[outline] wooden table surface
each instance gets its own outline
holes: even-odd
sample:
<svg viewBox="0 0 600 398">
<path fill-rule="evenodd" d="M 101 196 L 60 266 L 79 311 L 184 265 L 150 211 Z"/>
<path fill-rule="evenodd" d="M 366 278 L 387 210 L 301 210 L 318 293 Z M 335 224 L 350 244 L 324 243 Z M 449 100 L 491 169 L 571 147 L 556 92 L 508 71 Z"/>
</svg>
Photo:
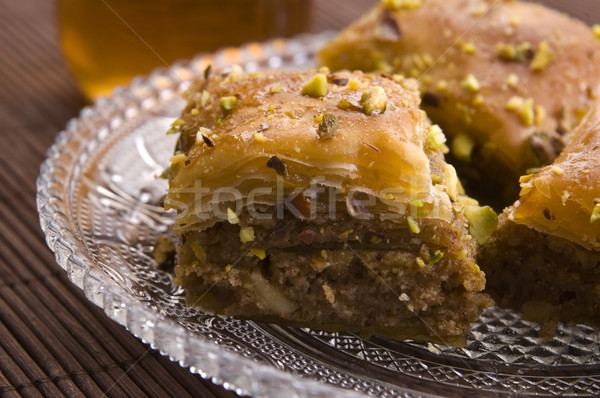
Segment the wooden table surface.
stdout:
<svg viewBox="0 0 600 398">
<path fill-rule="evenodd" d="M 0 133 L 2 150 L 0 156 L 0 395 L 5 396 L 157 396 L 207 396 L 230 397 L 235 395 L 172 362 L 137 339 L 88 301 L 80 290 L 69 281 L 64 270 L 56 264 L 54 256 L 46 246 L 39 224 L 35 201 L 35 182 L 46 151 L 69 119 L 77 115 L 85 103 L 59 49 L 54 2 L 45 0 L 0 0 Z M 313 0 L 312 31 L 317 32 L 327 29 L 340 29 L 370 7 L 377 0 Z M 551 1 L 563 7 L 571 7 L 574 14 L 585 19 L 587 15 L 582 6 L 599 0 Z"/>
</svg>

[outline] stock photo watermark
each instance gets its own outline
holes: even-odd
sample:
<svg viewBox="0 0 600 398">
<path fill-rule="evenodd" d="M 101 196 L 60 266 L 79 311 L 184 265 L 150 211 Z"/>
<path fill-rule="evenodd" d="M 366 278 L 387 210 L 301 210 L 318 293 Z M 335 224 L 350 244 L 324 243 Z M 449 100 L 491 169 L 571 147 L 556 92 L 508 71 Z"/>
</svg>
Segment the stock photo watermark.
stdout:
<svg viewBox="0 0 600 398">
<path fill-rule="evenodd" d="M 425 190 L 413 180 L 408 184 L 408 188 L 398 187 L 390 187 L 382 189 L 375 193 L 364 190 L 328 185 L 326 176 L 313 178 L 309 184 L 304 186 L 291 186 L 279 175 L 273 184 L 266 183 L 248 190 L 225 186 L 213 188 L 203 185 L 202 180 L 196 180 L 191 187 L 172 187 L 169 196 L 165 201 L 166 206 L 176 210 L 180 219 L 192 216 L 197 220 L 204 221 L 214 219 L 229 221 L 245 212 L 255 220 L 282 220 L 288 212 L 299 220 L 315 220 L 319 218 L 334 220 L 346 215 L 359 220 L 395 220 L 407 217 L 420 218 L 426 215 L 434 217 L 440 208 L 441 196 Z"/>
</svg>

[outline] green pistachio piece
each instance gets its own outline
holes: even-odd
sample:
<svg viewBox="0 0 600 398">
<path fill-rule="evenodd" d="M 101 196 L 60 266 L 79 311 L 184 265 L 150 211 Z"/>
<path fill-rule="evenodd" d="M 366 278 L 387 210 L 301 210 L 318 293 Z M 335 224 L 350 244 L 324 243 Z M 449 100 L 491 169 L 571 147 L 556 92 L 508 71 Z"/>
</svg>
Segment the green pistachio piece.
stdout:
<svg viewBox="0 0 600 398">
<path fill-rule="evenodd" d="M 338 118 L 334 115 L 330 113 L 323 114 L 323 118 L 319 125 L 317 132 L 321 139 L 329 139 L 333 137 L 336 133 L 339 122 Z"/>
<path fill-rule="evenodd" d="M 473 149 L 475 144 L 472 138 L 465 134 L 458 134 L 454 139 L 452 143 L 452 152 L 455 157 L 463 161 L 470 162 Z"/>
<path fill-rule="evenodd" d="M 329 92 L 327 80 L 326 75 L 319 73 L 314 76 L 311 80 L 304 84 L 302 88 L 302 94 L 317 98 L 320 97 L 326 96 Z"/>
<path fill-rule="evenodd" d="M 381 113 L 385 112 L 387 104 L 387 97 L 384 89 L 380 86 L 373 86 L 364 91 L 361 97 L 361 103 L 363 110 L 365 114 L 370 115 L 374 112 Z"/>
<path fill-rule="evenodd" d="M 468 206 L 465 212 L 465 215 L 470 223 L 470 234 L 475 238 L 479 245 L 485 244 L 492 232 L 496 229 L 498 222 L 498 216 L 491 207 L 487 206 L 482 207 L 478 206 Z"/>
<path fill-rule="evenodd" d="M 234 96 L 225 96 L 220 99 L 220 105 L 221 109 L 225 112 L 229 112 L 235 108 L 237 104 L 237 98 Z"/>
</svg>

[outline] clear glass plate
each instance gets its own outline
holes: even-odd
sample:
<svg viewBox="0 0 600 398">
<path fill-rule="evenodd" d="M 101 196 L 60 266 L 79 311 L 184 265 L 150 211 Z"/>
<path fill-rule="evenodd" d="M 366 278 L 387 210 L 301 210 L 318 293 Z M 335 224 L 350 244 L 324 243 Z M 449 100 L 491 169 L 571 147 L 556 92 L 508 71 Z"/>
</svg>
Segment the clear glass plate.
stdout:
<svg viewBox="0 0 600 398">
<path fill-rule="evenodd" d="M 153 244 L 158 237 L 169 233 L 174 216 L 156 205 L 168 186 L 157 178 L 172 154 L 175 137 L 163 134 L 185 105 L 179 96 L 192 79 L 201 76 L 208 63 L 219 69 L 235 63 L 249 71 L 281 67 L 305 69 L 314 64 L 314 54 L 331 35 L 324 34 L 250 45 L 203 56 L 133 81 L 130 87 L 117 89 L 112 96 L 84 109 L 79 117 L 71 121 L 50 150 L 37 183 L 40 220 L 47 242 L 71 280 L 85 292 L 86 297 L 132 333 L 165 355 L 216 383 L 243 394 L 267 396 L 320 396 L 366 394 L 378 396 L 460 396 L 472 394 L 475 388 L 478 395 L 600 396 L 600 333 L 590 327 L 561 325 L 555 339 L 546 342 L 537 337 L 539 326 L 522 320 L 517 313 L 497 308 L 487 310 L 474 325 L 468 336 L 468 345 L 461 349 L 408 342 L 399 342 L 379 337 L 364 339 L 351 333 L 330 333 L 272 325 L 210 315 L 185 305 L 183 290 L 172 284 L 170 275 L 157 269 L 152 259 Z"/>
</svg>

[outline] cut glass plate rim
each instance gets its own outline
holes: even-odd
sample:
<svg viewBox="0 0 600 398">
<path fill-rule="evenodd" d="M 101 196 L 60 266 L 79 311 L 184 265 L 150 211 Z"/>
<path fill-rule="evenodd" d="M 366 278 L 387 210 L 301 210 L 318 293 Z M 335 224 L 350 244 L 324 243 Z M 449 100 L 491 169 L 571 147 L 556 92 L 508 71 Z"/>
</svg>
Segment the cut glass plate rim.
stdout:
<svg viewBox="0 0 600 398">
<path fill-rule="evenodd" d="M 159 68 L 148 76 L 135 78 L 129 86 L 117 88 L 110 97 L 100 99 L 94 104 L 83 109 L 80 116 L 70 121 L 49 150 L 37 182 L 37 205 L 41 224 L 48 246 L 54 251 L 57 261 L 67 272 L 69 279 L 83 290 L 88 299 L 103 309 L 109 317 L 124 326 L 134 335 L 195 373 L 240 394 L 267 396 L 277 395 L 328 396 L 343 394 L 347 396 L 360 395 L 351 389 L 343 389 L 328 380 L 322 381 L 260 363 L 223 348 L 207 338 L 184 328 L 174 320 L 145 305 L 136 297 L 123 289 L 99 269 L 83 242 L 82 235 L 72 213 L 74 177 L 90 155 L 109 133 L 105 126 L 122 116 L 149 109 L 162 101 L 170 101 L 181 93 L 193 79 L 201 77 L 207 65 L 222 68 L 238 63 L 248 71 L 256 70 L 260 67 L 276 68 L 283 64 L 287 67 L 297 66 L 304 69 L 313 64 L 311 59 L 319 48 L 333 36 L 333 31 L 316 35 L 304 35 L 289 39 L 278 39 L 263 43 L 251 43 L 241 47 L 224 49 L 213 54 L 202 54 L 191 60 L 178 63 L 169 68 Z M 389 385 L 380 379 L 371 381 L 377 387 L 382 386 L 381 395 L 391 392 L 403 396 L 429 396 L 425 393 L 412 390 L 405 386 Z M 600 368 L 595 366 L 593 387 L 600 392 Z M 267 327 L 263 330 L 277 335 L 279 329 Z M 344 373 L 329 362 L 328 368 Z M 555 380 L 551 374 L 546 374 L 550 384 Z M 516 381 L 516 377 L 507 379 L 507 384 Z M 361 380 L 370 380 L 367 374 Z"/>
<path fill-rule="evenodd" d="M 115 88 L 111 96 L 99 98 L 95 103 L 82 109 L 79 116 L 69 121 L 65 129 L 59 133 L 53 145 L 47 150 L 47 157 L 40 167 L 40 175 L 36 181 L 37 192 L 36 199 L 40 222 L 48 246 L 54 252 L 57 263 L 67 272 L 69 279 L 85 293 L 87 298 L 104 310 L 107 315 L 145 343 L 200 376 L 239 394 L 255 396 L 270 396 L 274 394 L 300 394 L 304 396 L 327 397 L 342 392 L 347 396 L 364 396 L 357 393 L 313 380 L 303 379 L 282 370 L 258 363 L 239 354 L 222 349 L 213 342 L 184 329 L 173 320 L 149 308 L 140 307 L 136 298 L 121 289 L 106 275 L 95 271 L 96 266 L 89 256 L 75 227 L 69 205 L 72 171 L 80 162 L 72 155 L 80 152 L 84 146 L 95 140 L 103 140 L 102 131 L 94 131 L 95 123 L 106 121 L 113 113 L 128 112 L 123 107 L 132 99 L 142 100 L 154 89 L 166 89 L 169 94 L 181 93 L 194 78 L 199 78 L 208 64 L 222 68 L 237 63 L 244 63 L 251 71 L 254 54 L 258 51 L 274 59 L 270 67 L 277 67 L 277 58 L 284 55 L 297 58 L 294 62 L 300 65 L 306 63 L 306 54 L 313 54 L 333 36 L 334 32 L 328 31 L 315 35 L 305 34 L 289 39 L 276 39 L 262 43 L 249 43 L 238 48 L 226 48 L 211 54 L 201 54 L 188 61 L 181 61 L 169 67 L 160 67 L 147 76 L 139 76 L 133 79 L 129 86 Z M 155 336 L 161 336 L 161 331 L 168 332 L 168 342 L 158 341 Z M 126 315 L 132 308 L 136 309 L 135 317 Z M 110 308 L 103 303 L 112 303 Z"/>
</svg>

